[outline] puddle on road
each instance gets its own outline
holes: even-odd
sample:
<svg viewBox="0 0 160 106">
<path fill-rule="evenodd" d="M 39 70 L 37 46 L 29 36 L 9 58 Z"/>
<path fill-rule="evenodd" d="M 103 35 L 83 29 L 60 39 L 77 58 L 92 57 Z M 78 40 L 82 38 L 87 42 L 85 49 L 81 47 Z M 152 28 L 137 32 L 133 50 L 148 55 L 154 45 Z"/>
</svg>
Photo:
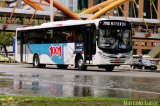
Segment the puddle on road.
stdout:
<svg viewBox="0 0 160 106">
<path fill-rule="evenodd" d="M 75 75 L 77 76 L 65 75 L 41 75 L 37 74 L 29 75 L 21 75 L 23 74 L 17 75 L 6 75 L 1 73 L 0 76 L 0 94 L 9 95 L 22 95 L 41 96 L 45 96 L 66 97 L 82 97 L 86 96 L 101 97 L 112 97 L 129 98 L 127 97 L 134 98 L 160 98 L 160 83 L 159 85 L 160 79 L 158 78 L 147 78 L 133 77 L 129 77 L 115 76 L 117 77 L 111 76 L 83 76 Z"/>
</svg>

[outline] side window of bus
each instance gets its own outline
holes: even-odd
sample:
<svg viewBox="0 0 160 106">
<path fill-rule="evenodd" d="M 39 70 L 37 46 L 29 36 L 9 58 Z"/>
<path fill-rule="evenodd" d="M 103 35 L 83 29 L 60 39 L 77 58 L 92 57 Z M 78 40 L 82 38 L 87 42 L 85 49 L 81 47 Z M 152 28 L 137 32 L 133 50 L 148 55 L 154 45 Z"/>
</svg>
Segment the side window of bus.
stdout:
<svg viewBox="0 0 160 106">
<path fill-rule="evenodd" d="M 53 36 L 54 38 L 54 34 L 53 29 L 44 29 L 44 33 L 45 31 L 44 36 L 44 43 L 53 43 L 54 39 Z"/>
<path fill-rule="evenodd" d="M 25 32 L 25 35 L 28 36 L 27 39 L 28 42 L 26 43 L 29 44 L 35 43 L 34 40 L 33 36 L 32 38 L 32 33 L 30 32 Z"/>
<path fill-rule="evenodd" d="M 54 42 L 57 43 L 67 43 L 68 41 L 68 43 L 73 41 L 73 33 L 70 27 L 64 27 L 60 29 L 55 29 L 54 31 L 54 35 L 53 39 L 54 37 Z"/>
<path fill-rule="evenodd" d="M 35 41 L 36 37 L 35 39 L 35 33 L 32 31 L 25 31 L 21 33 L 21 40 L 23 44 L 31 44 L 36 43 L 36 39 Z"/>
<path fill-rule="evenodd" d="M 75 32 L 75 37 L 74 41 L 78 42 L 82 42 L 83 40 L 83 31 L 79 31 Z"/>
<path fill-rule="evenodd" d="M 43 43 L 44 38 L 43 40 L 43 38 L 44 34 L 42 30 L 41 31 L 39 30 L 31 30 L 26 33 L 27 41 L 28 44 L 39 44 Z"/>
<path fill-rule="evenodd" d="M 65 42 L 66 43 L 70 43 L 74 41 L 75 41 L 75 37 L 76 33 L 75 34 L 76 30 L 74 26 L 67 26 L 69 27 L 64 27 L 63 30 L 63 35 L 64 37 L 63 38 Z"/>
<path fill-rule="evenodd" d="M 26 33 L 22 33 L 21 40 L 22 38 L 22 43 L 25 44 L 29 43 L 28 42 L 28 36 L 27 35 L 29 34 Z"/>
<path fill-rule="evenodd" d="M 67 31 L 63 31 L 63 42 L 65 43 L 69 42 L 68 43 L 72 42 L 72 35 L 73 33 L 69 30 Z"/>
<path fill-rule="evenodd" d="M 74 38 L 73 40 L 76 42 L 83 42 L 84 38 L 83 37 L 84 30 L 83 32 L 84 27 L 82 26 L 75 26 L 73 29 L 74 36 L 73 34 Z"/>
<path fill-rule="evenodd" d="M 62 30 L 55 30 L 54 33 L 53 37 L 54 35 L 53 39 L 54 38 L 53 42 L 56 43 L 61 43 L 62 41 L 61 37 L 62 39 L 62 33 L 63 35 Z"/>
<path fill-rule="evenodd" d="M 38 44 L 42 44 L 44 42 L 44 38 L 45 34 L 43 30 L 44 29 L 39 29 L 34 32 L 35 36 L 35 43 Z"/>
</svg>

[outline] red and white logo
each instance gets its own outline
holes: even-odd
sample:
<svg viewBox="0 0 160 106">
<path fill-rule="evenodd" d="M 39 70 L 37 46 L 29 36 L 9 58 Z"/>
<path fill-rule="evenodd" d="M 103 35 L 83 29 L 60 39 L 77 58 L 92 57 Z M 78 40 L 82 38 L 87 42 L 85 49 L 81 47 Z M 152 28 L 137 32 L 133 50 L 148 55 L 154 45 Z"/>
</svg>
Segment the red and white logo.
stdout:
<svg viewBox="0 0 160 106">
<path fill-rule="evenodd" d="M 50 55 L 51 59 L 53 56 L 60 56 L 58 57 L 62 58 L 62 45 L 58 46 L 54 46 L 52 44 L 49 48 Z"/>
</svg>

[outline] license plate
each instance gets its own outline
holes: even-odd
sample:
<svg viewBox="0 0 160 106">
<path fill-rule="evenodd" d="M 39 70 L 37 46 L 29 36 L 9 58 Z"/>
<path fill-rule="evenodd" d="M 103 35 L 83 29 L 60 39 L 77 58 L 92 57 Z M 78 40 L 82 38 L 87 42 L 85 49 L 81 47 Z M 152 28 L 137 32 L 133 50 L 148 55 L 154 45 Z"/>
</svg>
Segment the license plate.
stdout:
<svg viewBox="0 0 160 106">
<path fill-rule="evenodd" d="M 121 62 L 121 60 L 114 60 L 115 63 L 117 63 Z"/>
</svg>

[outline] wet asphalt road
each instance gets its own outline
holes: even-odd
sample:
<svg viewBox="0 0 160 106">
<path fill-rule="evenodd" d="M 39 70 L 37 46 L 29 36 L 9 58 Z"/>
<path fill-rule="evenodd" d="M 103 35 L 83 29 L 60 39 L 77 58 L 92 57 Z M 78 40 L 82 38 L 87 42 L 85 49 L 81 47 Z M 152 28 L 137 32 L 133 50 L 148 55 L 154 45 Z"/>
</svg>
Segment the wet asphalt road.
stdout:
<svg viewBox="0 0 160 106">
<path fill-rule="evenodd" d="M 117 68 L 112 72 L 106 72 L 105 70 L 96 68 L 97 67 L 91 67 L 86 71 L 79 71 L 71 67 L 70 67 L 66 70 L 62 70 L 58 69 L 54 66 L 47 66 L 44 70 L 43 68 L 39 69 L 35 68 L 32 68 L 32 65 L 20 64 L 2 64 L 1 62 L 0 67 L 0 94 L 11 95 L 19 95 L 42 96 L 65 97 L 78 97 L 76 96 L 82 97 L 86 96 L 99 97 L 112 97 L 129 98 L 127 97 L 136 98 L 160 98 L 160 72 L 152 72 L 136 70 L 125 69 L 121 68 L 121 69 Z"/>
</svg>

